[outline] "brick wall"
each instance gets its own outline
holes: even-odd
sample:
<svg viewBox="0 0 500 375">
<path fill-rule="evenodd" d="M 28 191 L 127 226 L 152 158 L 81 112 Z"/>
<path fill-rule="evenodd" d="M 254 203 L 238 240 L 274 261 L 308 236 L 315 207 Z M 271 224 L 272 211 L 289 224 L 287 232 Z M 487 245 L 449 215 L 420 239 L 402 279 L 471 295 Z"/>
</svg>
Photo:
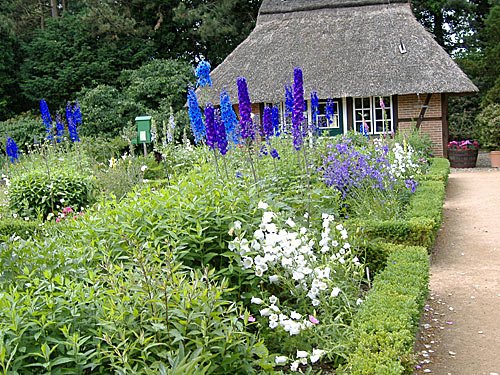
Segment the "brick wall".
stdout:
<svg viewBox="0 0 500 375">
<path fill-rule="evenodd" d="M 444 156 L 443 132 L 442 109 L 441 94 L 433 94 L 432 96 L 420 127 L 422 133 L 429 135 L 433 143 L 433 151 L 435 156 Z M 418 118 L 427 96 L 427 94 L 422 94 L 419 96 L 414 94 L 410 95 L 402 95 L 398 96 L 398 130 L 401 132 L 407 132 L 416 125 Z"/>
</svg>

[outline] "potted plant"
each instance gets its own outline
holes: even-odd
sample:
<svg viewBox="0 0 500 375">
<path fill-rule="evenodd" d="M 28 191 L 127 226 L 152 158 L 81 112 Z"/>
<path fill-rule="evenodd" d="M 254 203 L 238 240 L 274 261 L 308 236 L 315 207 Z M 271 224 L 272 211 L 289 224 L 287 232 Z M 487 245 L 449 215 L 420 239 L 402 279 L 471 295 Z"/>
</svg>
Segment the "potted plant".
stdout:
<svg viewBox="0 0 500 375">
<path fill-rule="evenodd" d="M 491 166 L 499 168 L 500 166 L 500 104 L 493 103 L 484 108 L 477 117 L 477 134 L 483 148 L 490 151 Z"/>
<path fill-rule="evenodd" d="M 450 166 L 454 168 L 474 168 L 476 165 L 479 147 L 479 143 L 474 140 L 465 140 L 461 141 L 452 141 L 448 143 L 448 158 L 450 162 Z"/>
</svg>

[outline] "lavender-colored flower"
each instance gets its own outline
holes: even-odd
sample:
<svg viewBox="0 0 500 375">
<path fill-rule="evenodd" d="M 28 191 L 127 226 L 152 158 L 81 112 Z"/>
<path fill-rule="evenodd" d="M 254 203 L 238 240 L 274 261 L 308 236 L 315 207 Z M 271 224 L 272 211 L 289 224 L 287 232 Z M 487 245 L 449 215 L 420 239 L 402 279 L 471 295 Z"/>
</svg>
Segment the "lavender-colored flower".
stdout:
<svg viewBox="0 0 500 375">
<path fill-rule="evenodd" d="M 264 156 L 267 156 L 268 154 L 267 146 L 264 144 L 263 144 L 260 149 L 259 153 Z"/>
<path fill-rule="evenodd" d="M 272 123 L 274 131 L 275 136 L 277 136 L 277 138 L 280 134 L 280 130 L 279 128 L 280 122 L 280 117 L 279 108 L 275 105 L 276 106 L 272 107 Z"/>
<path fill-rule="evenodd" d="M 240 124 L 241 136 L 244 141 L 249 138 L 253 140 L 255 136 L 255 133 L 251 116 L 251 106 L 246 79 L 242 77 L 237 78 L 238 94 L 239 105 L 240 119 Z"/>
<path fill-rule="evenodd" d="M 276 149 L 272 149 L 270 153 L 271 155 L 274 159 L 278 159 L 279 161 L 280 157 L 278 151 Z"/>
<path fill-rule="evenodd" d="M 300 150 L 303 143 L 303 126 L 304 116 L 303 112 L 305 108 L 303 85 L 303 77 L 302 70 L 298 67 L 294 69 L 293 101 L 292 128 L 293 143 L 296 150 Z"/>
<path fill-rule="evenodd" d="M 222 155 L 226 155 L 226 154 L 228 150 L 228 142 L 226 132 L 225 125 L 221 118 L 220 114 L 218 110 L 216 110 L 215 113 L 215 125 L 216 131 L 217 145 L 219 150 Z"/>
<path fill-rule="evenodd" d="M 44 99 L 40 99 L 40 109 L 42 120 L 46 128 L 47 136 L 48 141 L 53 139 L 52 128 L 52 120 L 47 103 Z"/>
<path fill-rule="evenodd" d="M 75 123 L 75 119 L 71 103 L 68 102 L 66 107 L 66 111 L 65 111 L 68 129 L 69 136 L 72 142 L 79 142 L 80 140 L 78 134 L 77 128 L 77 124 Z"/>
<path fill-rule="evenodd" d="M 210 75 L 210 71 L 211 67 L 209 63 L 205 60 L 201 60 L 198 65 L 195 71 L 195 74 L 197 78 L 197 84 L 199 87 L 203 87 L 208 85 L 212 87 L 212 83 Z"/>
<path fill-rule="evenodd" d="M 285 117 L 292 118 L 294 100 L 292 88 L 290 85 L 285 85 Z"/>
<path fill-rule="evenodd" d="M 7 155 L 12 163 L 15 163 L 18 159 L 19 158 L 18 151 L 18 147 L 16 143 L 11 137 L 7 137 L 6 146 L 6 151 Z"/>
<path fill-rule="evenodd" d="M 201 112 L 195 92 L 193 88 L 188 89 L 188 113 L 190 120 L 191 127 L 194 135 L 195 143 L 199 143 L 199 142 L 204 140 L 206 131 L 204 126 Z"/>
<path fill-rule="evenodd" d="M 204 112 L 205 116 L 206 134 L 206 143 L 209 148 L 214 149 L 217 145 L 217 137 L 215 123 L 215 115 L 214 108 L 211 103 L 208 103 L 206 107 Z"/>
<path fill-rule="evenodd" d="M 224 122 L 225 130 L 228 139 L 235 144 L 239 144 L 238 129 L 235 127 L 238 123 L 237 117 L 232 105 L 229 94 L 224 90 L 220 95 L 220 103 L 221 117 L 223 124 Z"/>
<path fill-rule="evenodd" d="M 328 97 L 325 109 L 325 116 L 327 120 L 328 124 L 332 124 L 334 120 L 335 109 L 335 105 L 333 100 L 329 98 Z"/>
<path fill-rule="evenodd" d="M 382 97 L 380 97 L 379 101 L 380 109 L 381 107 L 384 111 L 386 108 L 384 101 Z"/>
<path fill-rule="evenodd" d="M 265 138 L 268 139 L 274 135 L 274 129 L 272 121 L 272 109 L 269 107 L 267 105 L 264 109 L 263 114 L 263 130 Z"/>
<path fill-rule="evenodd" d="M 405 181 L 405 186 L 409 189 L 412 194 L 415 193 L 418 186 L 418 182 L 412 179 L 408 179 L 406 180 Z"/>
<path fill-rule="evenodd" d="M 64 135 L 64 129 L 65 131 L 64 125 L 62 122 L 61 114 L 58 112 L 56 114 L 56 140 L 58 143 L 63 139 Z"/>
<path fill-rule="evenodd" d="M 314 90 L 312 93 L 311 91 L 311 110 L 312 118 L 313 130 L 316 126 L 317 122 L 317 117 L 319 114 L 319 101 L 316 90 L 315 92 Z"/>
</svg>

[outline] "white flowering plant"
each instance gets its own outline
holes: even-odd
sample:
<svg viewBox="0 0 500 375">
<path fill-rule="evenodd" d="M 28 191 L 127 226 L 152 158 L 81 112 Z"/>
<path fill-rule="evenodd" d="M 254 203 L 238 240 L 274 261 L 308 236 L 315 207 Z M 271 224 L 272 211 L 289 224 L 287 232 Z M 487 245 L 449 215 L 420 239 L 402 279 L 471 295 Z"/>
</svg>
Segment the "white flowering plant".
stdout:
<svg viewBox="0 0 500 375">
<path fill-rule="evenodd" d="M 341 223 L 336 223 L 332 215 L 322 214 L 322 229 L 309 228 L 300 224 L 297 220 L 271 210 L 266 203 L 260 202 L 258 208 L 262 210 L 262 219 L 258 227 L 248 232 L 243 231 L 241 222 L 236 221 L 230 231 L 235 237 L 229 246 L 239 257 L 241 267 L 259 279 L 260 291 L 255 291 L 248 304 L 250 309 L 255 315 L 270 348 L 280 350 L 280 354 L 287 354 L 290 360 L 297 348 L 308 350 L 308 356 L 299 356 L 290 363 L 292 370 L 301 364 L 314 363 L 324 354 L 338 355 L 338 353 L 330 353 L 327 346 L 338 340 L 332 339 L 332 334 L 338 335 L 342 326 L 349 324 L 353 313 L 361 302 L 361 286 L 365 273 L 365 268 L 355 253 L 347 231 Z M 277 362 L 283 362 L 283 358 L 276 357 Z"/>
</svg>

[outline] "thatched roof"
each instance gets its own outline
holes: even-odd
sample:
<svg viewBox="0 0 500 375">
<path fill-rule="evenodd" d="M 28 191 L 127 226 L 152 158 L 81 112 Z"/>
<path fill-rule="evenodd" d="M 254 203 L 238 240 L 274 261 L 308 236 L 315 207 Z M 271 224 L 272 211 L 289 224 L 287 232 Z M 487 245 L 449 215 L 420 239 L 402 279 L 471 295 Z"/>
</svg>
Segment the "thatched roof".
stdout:
<svg viewBox="0 0 500 375">
<path fill-rule="evenodd" d="M 218 103 L 220 90 L 227 89 L 234 103 L 237 99 L 236 77 L 242 76 L 247 78 L 251 101 L 256 102 L 271 102 L 282 101 L 284 96 L 284 85 L 293 82 L 293 67 L 302 67 L 306 95 L 314 89 L 320 98 L 373 96 L 420 93 L 467 93 L 478 91 L 475 86 L 413 16 L 410 5 L 402 0 L 365 0 L 264 0 L 260 9 L 256 27 L 248 37 L 211 74 L 214 87 L 198 90 L 200 104 L 208 101 Z M 401 41 L 406 49 L 406 53 L 399 52 Z"/>
</svg>

